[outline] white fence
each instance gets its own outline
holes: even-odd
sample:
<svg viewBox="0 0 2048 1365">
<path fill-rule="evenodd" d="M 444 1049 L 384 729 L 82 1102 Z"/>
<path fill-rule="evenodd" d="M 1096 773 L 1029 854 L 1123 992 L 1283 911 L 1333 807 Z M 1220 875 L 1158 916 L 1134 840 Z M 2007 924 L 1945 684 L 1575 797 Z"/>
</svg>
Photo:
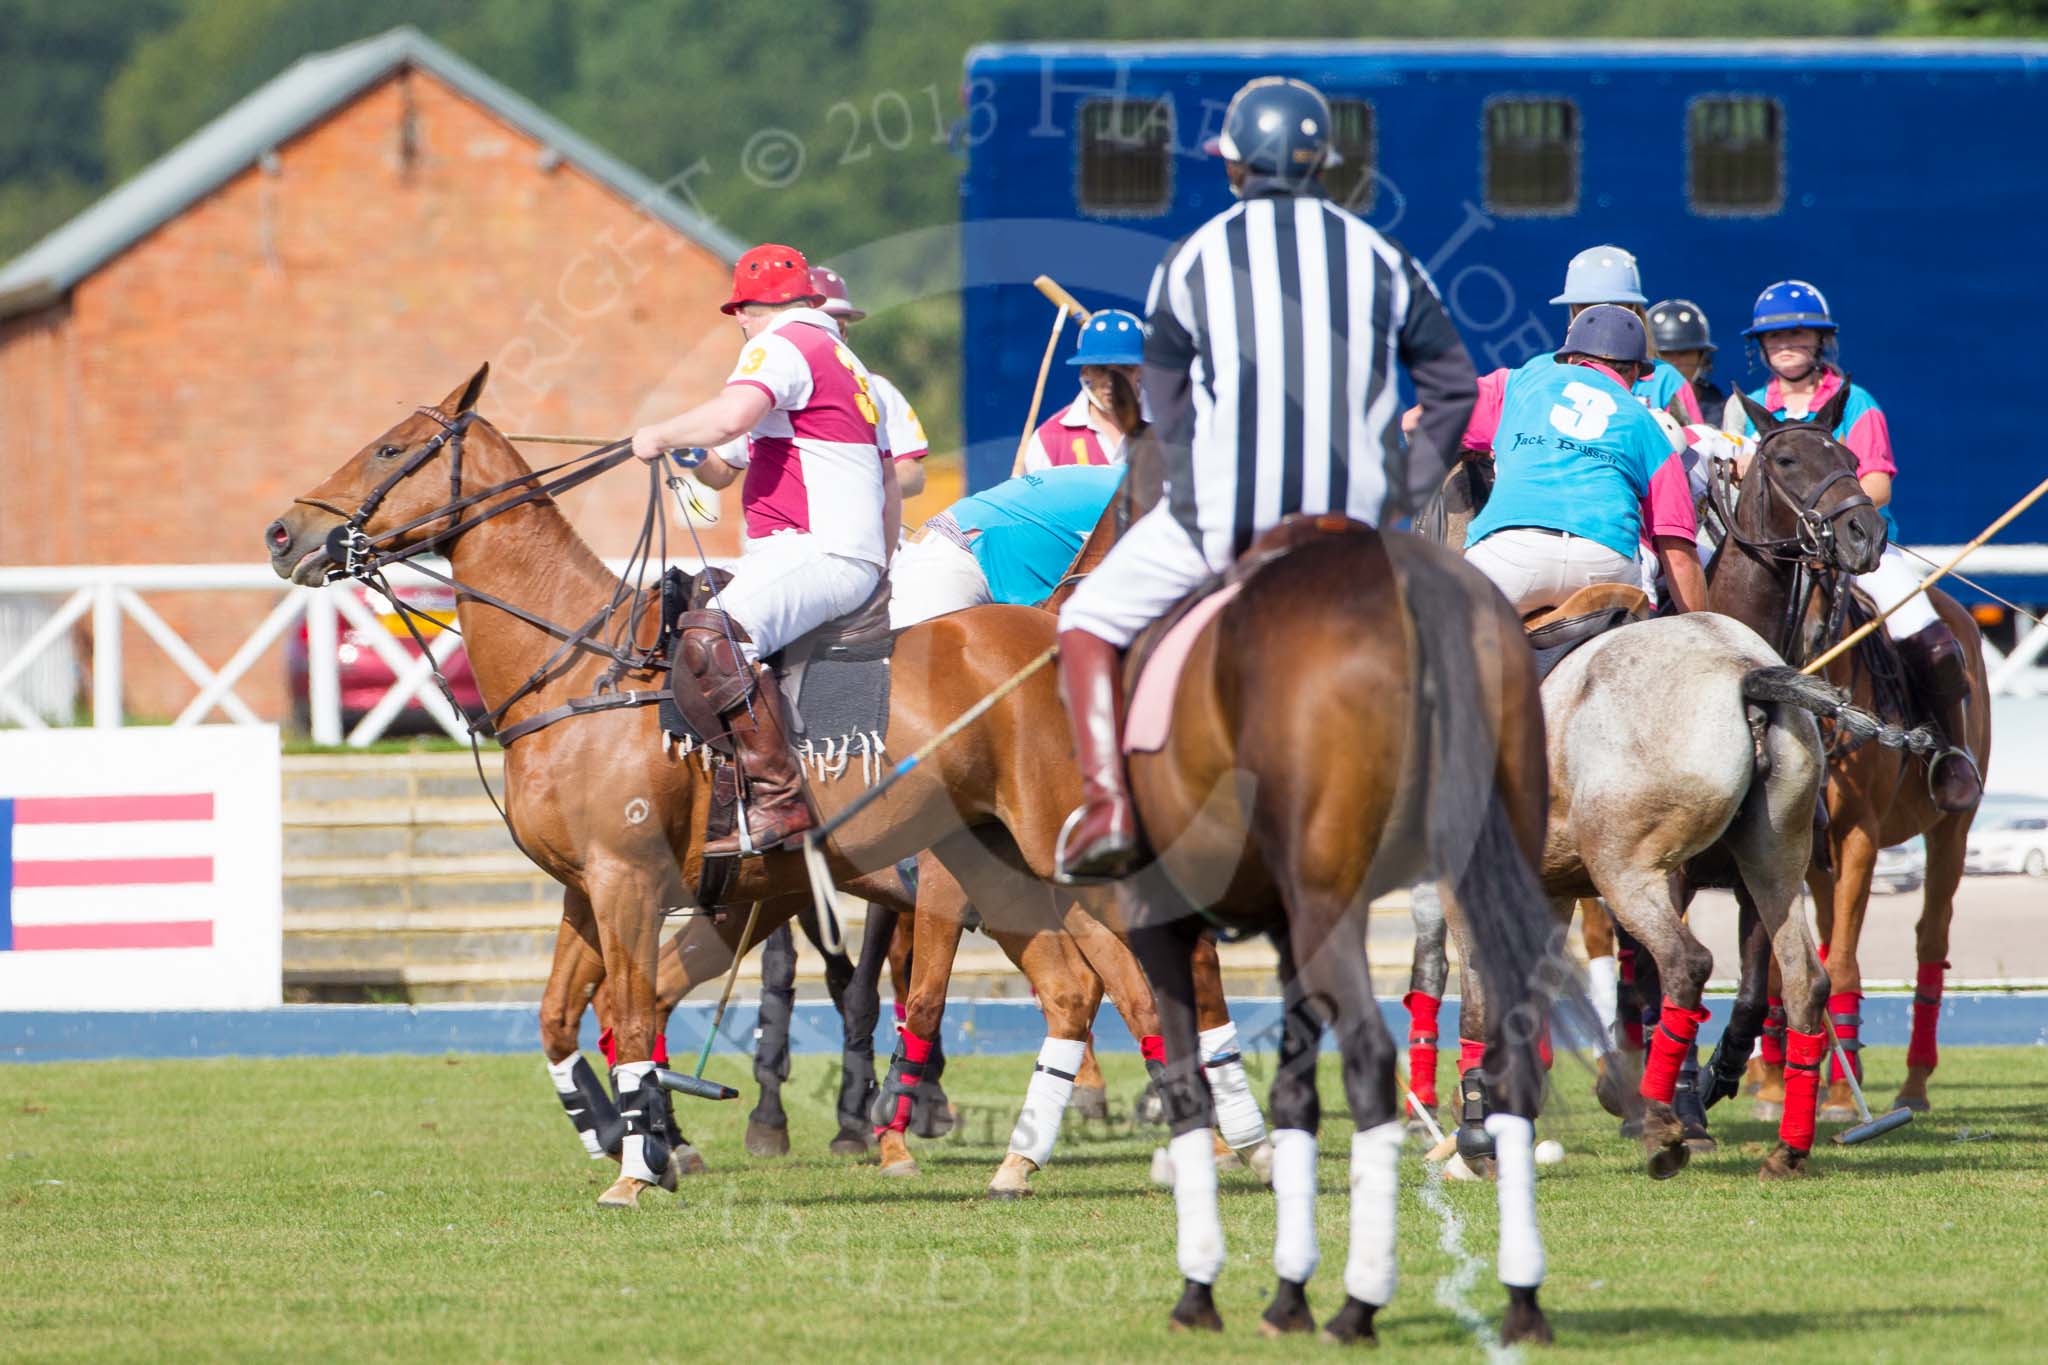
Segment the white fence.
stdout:
<svg viewBox="0 0 2048 1365">
<path fill-rule="evenodd" d="M 274 723 L 279 717 L 260 717 L 234 690 L 257 661 L 303 617 L 307 630 L 310 733 L 317 743 L 364 746 L 380 738 L 415 696 L 441 729 L 456 739 L 467 737 L 463 720 L 430 683 L 430 662 L 445 663 L 461 643 L 453 632 L 441 632 L 421 657 L 391 634 L 352 583 L 317 590 L 285 584 L 266 564 L 1 567 L 0 571 L 0 721 L 36 730 L 72 711 L 64 687 L 75 687 L 74 626 L 91 617 L 91 724 L 100 729 L 123 725 L 123 622 L 132 621 L 191 681 L 198 691 L 171 723 L 179 727 L 195 726 L 216 710 L 234 724 Z M 267 614 L 218 669 L 207 664 L 144 597 L 195 591 L 248 591 L 276 598 Z M 343 620 L 391 671 L 396 680 L 344 736 L 338 651 Z M 1992 692 L 2009 696 L 2048 696 L 2048 626 L 2024 626 L 2010 654 L 1986 646 Z M 1973 576 L 2048 579 L 2048 544 L 1980 548 L 1962 567 Z M 390 573 L 394 588 L 434 587 L 434 581 L 400 566 Z M 1939 564 L 1960 547 L 1927 545 L 1918 552 Z M 2048 588 L 2023 594 L 2021 600 L 2038 603 L 2048 598 Z"/>
</svg>

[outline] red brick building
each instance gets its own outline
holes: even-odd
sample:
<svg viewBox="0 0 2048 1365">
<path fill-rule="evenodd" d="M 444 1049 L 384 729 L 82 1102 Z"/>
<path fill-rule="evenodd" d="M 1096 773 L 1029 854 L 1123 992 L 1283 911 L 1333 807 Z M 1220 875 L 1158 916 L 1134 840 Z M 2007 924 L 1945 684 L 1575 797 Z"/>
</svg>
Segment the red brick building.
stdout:
<svg viewBox="0 0 2048 1365">
<path fill-rule="evenodd" d="M 435 401 L 488 358 L 494 375 L 481 410 L 505 429 L 613 436 L 715 391 L 730 367 L 738 337 L 716 310 L 740 245 L 658 186 L 409 27 L 299 62 L 0 271 L 0 564 L 260 562 L 260 530 L 284 505 L 415 405 Z M 152 603 L 217 668 L 269 606 L 261 595 L 159 595 Z M 623 553 L 639 523 L 645 484 L 625 469 L 567 500 L 571 516 L 602 553 Z M 193 686 L 131 625 L 125 643 L 130 712 L 169 716 L 192 696 Z M 262 715 L 284 714 L 284 668 L 263 662 L 238 690 Z M 729 518 L 714 552 L 735 549 Z"/>
</svg>

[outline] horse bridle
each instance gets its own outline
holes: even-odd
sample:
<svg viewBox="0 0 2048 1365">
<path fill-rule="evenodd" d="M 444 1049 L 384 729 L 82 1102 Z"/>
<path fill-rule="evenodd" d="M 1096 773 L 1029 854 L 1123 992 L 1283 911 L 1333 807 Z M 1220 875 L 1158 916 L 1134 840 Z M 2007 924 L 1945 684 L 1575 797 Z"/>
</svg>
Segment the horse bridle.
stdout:
<svg viewBox="0 0 2048 1365">
<path fill-rule="evenodd" d="M 1774 474 L 1766 456 L 1770 443 L 1788 434 L 1804 431 L 1819 434 L 1829 445 L 1839 445 L 1832 435 L 1816 427 L 1799 424 L 1777 427 L 1761 436 L 1751 461 L 1767 494 L 1793 512 L 1798 527 L 1792 536 L 1772 538 L 1748 536 L 1739 525 L 1735 516 L 1734 495 L 1741 486 L 1732 475 L 1733 461 L 1715 458 L 1710 472 L 1709 499 L 1729 538 L 1750 554 L 1778 562 L 1802 562 L 1817 571 L 1844 572 L 1837 549 L 1836 527 L 1845 517 L 1876 504 L 1861 487 L 1853 468 L 1837 468 L 1802 497 L 1796 497 Z M 1856 491 L 1833 508 L 1823 511 L 1819 505 L 1830 490 L 1845 479 L 1856 485 Z"/>
</svg>

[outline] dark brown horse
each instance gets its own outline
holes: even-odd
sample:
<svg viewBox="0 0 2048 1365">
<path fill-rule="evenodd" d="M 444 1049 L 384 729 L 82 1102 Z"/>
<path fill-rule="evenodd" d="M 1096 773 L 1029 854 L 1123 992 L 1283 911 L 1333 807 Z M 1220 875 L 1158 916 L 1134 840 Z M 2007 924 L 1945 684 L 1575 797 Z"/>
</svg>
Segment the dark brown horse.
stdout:
<svg viewBox="0 0 2048 1365">
<path fill-rule="evenodd" d="M 651 643 L 660 624 L 652 601 L 620 594 L 618 580 L 580 539 L 550 498 L 523 495 L 532 472 L 507 440 L 474 412 L 489 373 L 486 366 L 435 408 L 407 417 L 364 447 L 266 529 L 266 548 L 279 575 L 300 583 L 321 583 L 331 570 L 329 535 L 354 523 L 379 551 L 431 543 L 448 557 L 460 586 L 457 614 L 481 693 L 491 707 L 513 698 L 501 726 L 511 726 L 594 691 L 608 671 L 623 689 L 659 689 L 666 681 L 653 670 L 617 678 L 616 656 L 582 648 L 561 655 L 561 635 L 533 622 L 596 623 L 596 634 Z M 541 729 L 507 746 L 506 797 L 511 828 L 530 858 L 566 886 L 564 936 L 594 947 L 604 964 L 606 997 L 619 1055 L 622 1173 L 602 1202 L 628 1205 L 664 1175 L 668 1157 L 652 1124 L 662 1098 L 653 1076 L 659 935 L 666 913 L 694 909 L 711 785 L 704 766 L 665 747 L 654 707 L 602 711 Z M 1044 723 L 1061 712 L 1049 670 L 1029 680 L 863 812 L 826 850 L 834 881 L 873 898 L 887 890 L 862 879 L 930 847 L 971 886 L 991 860 L 1049 879 L 1056 829 L 1081 794 L 1065 731 Z M 908 754 L 1053 643 L 1051 618 L 1031 608 L 988 607 L 919 625 L 897 639 L 887 745 Z M 808 886 L 802 857 L 790 852 L 742 862 L 729 897 L 741 904 L 792 896 Z M 562 1009 L 542 1016 L 550 1064 L 577 1066 L 575 1034 Z M 827 818 L 861 792 L 857 776 L 813 785 Z M 449 504 L 501 484 L 506 490 L 457 515 Z M 556 1080 L 567 1101 L 591 1097 L 566 1070 Z"/>
<path fill-rule="evenodd" d="M 1542 1016 L 1530 974 L 1556 958 L 1561 942 L 1534 870 L 1544 839 L 1547 785 L 1540 704 L 1532 659 L 1513 613 L 1483 576 L 1437 546 L 1333 517 L 1283 522 L 1238 563 L 1238 594 L 1198 629 L 1178 684 L 1162 749 L 1131 756 L 1130 784 L 1156 859 L 1119 891 L 1127 934 L 1155 990 L 1168 1049 L 1167 1095 L 1184 1291 L 1171 1319 L 1177 1326 L 1220 1328 L 1211 1288 L 1224 1260 L 1210 1133 L 1214 1111 L 1198 1066 L 1194 958 L 1206 932 L 1269 933 L 1277 946 L 1289 1021 L 1272 1090 L 1280 1286 L 1264 1320 L 1269 1331 L 1311 1330 L 1304 1284 L 1315 1266 L 1315 1134 L 1321 1121 L 1314 1066 L 1322 1028 L 1335 1028 L 1355 1135 L 1351 1145 L 1352 1230 L 1344 1309 L 1324 1327 L 1335 1340 L 1365 1340 L 1393 1290 L 1396 1165 L 1403 1136 L 1394 1080 L 1394 1050 L 1373 995 L 1365 942 L 1369 901 L 1424 878 L 1443 882 L 1452 920 L 1483 982 L 1465 1007 L 1492 1025 L 1485 1067 L 1498 1111 L 1488 1122 L 1498 1148 L 1508 1340 L 1549 1338 L 1537 1297 L 1543 1258 L 1534 1214 L 1531 1124 L 1542 1084 L 1534 1043 Z"/>
<path fill-rule="evenodd" d="M 1849 575 L 1873 569 L 1884 547 L 1884 525 L 1866 498 L 1859 507 L 1824 500 L 1824 489 L 1855 487 L 1856 458 L 1828 432 L 1829 420 L 1782 422 L 1750 403 L 1763 444 L 1743 475 L 1723 518 L 1734 522 L 1709 575 L 1711 608 L 1749 624 L 1795 666 L 1821 654 L 1853 621 L 1829 609 L 1832 600 L 1849 592 Z M 1895 1104 L 1925 1111 L 1928 1080 L 1936 1064 L 1936 1023 L 1956 894 L 1974 810 L 1944 813 L 1931 798 L 1924 758 L 1872 742 L 1850 747 L 1837 742 L 1827 781 L 1828 861 L 1816 860 L 1807 881 L 1819 910 L 1821 946 L 1837 1020 L 1854 1020 L 1863 991 L 1858 952 L 1877 851 L 1924 834 L 1928 863 L 1916 941 L 1920 977 L 1905 1077 Z M 1827 668 L 1825 677 L 1894 725 L 1912 725 L 1912 706 L 1899 687 L 1899 656 L 1880 631 Z M 1930 590 L 1930 602 L 1964 647 L 1968 674 L 1967 735 L 1948 737 L 1968 750 L 1981 772 L 1989 769 L 1990 709 L 1980 633 L 1968 612 L 1943 592 Z M 1857 1117 L 1848 1085 L 1837 1069 L 1820 1118 L 1845 1122 Z M 1782 1056 L 1763 1065 L 1762 1114 L 1774 1114 L 1784 1095 Z M 1761 993 L 1751 989 L 1739 1000 L 1729 1033 L 1754 1039 Z M 1720 1093 L 1731 1093 L 1747 1042 L 1717 1058 Z M 1856 1025 L 1836 1026 L 1853 1050 Z"/>
</svg>

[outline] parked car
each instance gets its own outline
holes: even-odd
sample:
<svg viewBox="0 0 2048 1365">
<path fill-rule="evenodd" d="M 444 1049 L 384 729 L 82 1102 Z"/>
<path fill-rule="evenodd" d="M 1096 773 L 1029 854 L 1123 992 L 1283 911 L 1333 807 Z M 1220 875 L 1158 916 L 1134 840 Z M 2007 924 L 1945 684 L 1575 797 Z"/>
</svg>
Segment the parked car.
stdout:
<svg viewBox="0 0 2048 1365">
<path fill-rule="evenodd" d="M 1872 876 L 1872 890 L 1896 894 L 1908 893 L 1919 889 L 1925 881 L 1926 859 L 1924 842 L 1917 837 L 1905 843 L 1880 850 L 1876 856 Z"/>
<path fill-rule="evenodd" d="M 394 675 L 363 632 L 343 617 L 338 626 L 336 651 L 342 728 L 345 733 L 379 702 L 394 682 Z M 399 590 L 406 604 L 424 615 L 414 618 L 421 637 L 430 643 L 454 617 L 454 591 L 441 586 L 422 586 Z M 307 631 L 303 621 L 286 648 L 295 722 L 301 731 L 310 729 L 309 673 Z M 336 588 L 332 591 L 354 591 L 377 616 L 383 628 L 407 657 L 416 657 L 420 651 L 399 615 L 382 596 L 364 588 Z M 474 717 L 485 709 L 464 649 L 458 648 L 443 665 L 458 704 Z M 391 726 L 393 732 L 433 728 L 421 698 L 435 690 L 430 681 L 410 698 Z"/>
<path fill-rule="evenodd" d="M 1971 831 L 1966 849 L 1965 870 L 1970 875 L 2023 873 L 2034 878 L 2048 876 L 2048 813 L 2020 813 L 1979 820 Z"/>
</svg>

